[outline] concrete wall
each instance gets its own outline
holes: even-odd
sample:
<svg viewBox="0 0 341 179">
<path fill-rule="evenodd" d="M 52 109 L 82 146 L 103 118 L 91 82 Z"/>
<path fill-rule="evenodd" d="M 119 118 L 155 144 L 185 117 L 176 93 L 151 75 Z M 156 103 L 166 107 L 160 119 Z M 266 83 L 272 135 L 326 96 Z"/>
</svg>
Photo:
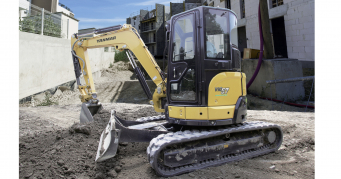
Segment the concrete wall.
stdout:
<svg viewBox="0 0 341 179">
<path fill-rule="evenodd" d="M 166 6 L 164 7 L 165 9 L 165 16 L 164 14 L 165 18 L 164 21 L 166 21 L 170 20 L 171 16 L 170 15 L 170 6 Z"/>
<path fill-rule="evenodd" d="M 301 61 L 315 61 L 314 50 L 314 31 L 315 27 L 314 20 L 314 0 L 284 0 L 284 4 L 274 8 L 269 8 L 269 18 L 271 19 L 279 17 L 284 16 L 285 29 L 286 33 L 286 38 L 288 57 L 298 59 Z M 240 19 L 241 16 L 240 11 L 240 0 L 231 0 L 231 8 L 237 15 L 238 21 L 238 26 L 246 26 L 246 34 L 248 39 L 247 44 L 247 48 L 259 49 L 260 45 L 258 21 L 258 8 L 259 0 L 245 0 L 245 19 Z"/>
<path fill-rule="evenodd" d="M 75 80 L 75 77 L 72 60 L 70 49 L 71 49 L 71 44 L 70 40 L 46 36 L 23 32 L 19 32 L 19 99 L 32 95 L 70 81 Z M 110 63 L 114 62 L 114 52 L 104 52 L 103 48 L 98 49 L 89 49 L 89 55 L 92 72 L 95 73 L 101 69 L 109 67 Z"/>
<path fill-rule="evenodd" d="M 260 95 L 260 96 L 282 100 L 291 101 L 299 100 L 305 96 L 305 92 L 303 87 L 303 83 L 302 81 L 286 83 L 279 83 L 270 85 L 265 82 L 268 80 L 283 79 L 299 77 L 302 77 L 303 75 L 301 63 L 296 59 L 271 59 L 269 60 L 263 60 L 262 65 L 258 74 L 251 86 L 249 87 L 248 92 L 252 94 Z M 258 59 L 246 59 L 242 61 L 242 70 L 246 75 L 246 82 L 248 83 L 252 76 L 257 66 Z"/>
</svg>

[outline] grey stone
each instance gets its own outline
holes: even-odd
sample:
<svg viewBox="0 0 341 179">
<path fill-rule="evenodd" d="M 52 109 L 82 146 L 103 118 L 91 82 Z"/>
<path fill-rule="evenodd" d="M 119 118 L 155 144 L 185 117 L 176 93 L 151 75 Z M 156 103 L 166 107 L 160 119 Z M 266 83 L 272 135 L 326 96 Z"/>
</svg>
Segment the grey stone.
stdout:
<svg viewBox="0 0 341 179">
<path fill-rule="evenodd" d="M 57 161 L 57 163 L 59 166 L 63 166 L 64 165 L 64 161 L 61 159 Z"/>
<path fill-rule="evenodd" d="M 76 133 L 84 133 L 82 134 L 90 135 L 91 133 L 91 128 L 88 126 L 86 125 L 76 124 L 72 126 L 70 130 L 71 133 L 75 132 Z"/>
<path fill-rule="evenodd" d="M 115 177 L 113 178 L 117 177 L 117 173 L 116 173 L 115 169 L 110 170 L 107 174 L 109 175 L 107 176 L 113 177 Z"/>
<path fill-rule="evenodd" d="M 95 175 L 95 179 L 104 179 L 105 177 L 106 176 L 102 173 L 100 172 Z"/>
<path fill-rule="evenodd" d="M 59 89 L 57 89 L 53 95 L 53 96 L 57 96 L 62 95 L 62 91 Z"/>
<path fill-rule="evenodd" d="M 59 86 L 58 89 L 62 91 L 61 92 L 67 91 L 70 90 L 68 91 L 72 90 L 68 87 L 66 86 Z"/>
<path fill-rule="evenodd" d="M 196 176 L 192 173 L 191 173 L 188 175 L 194 178 Z"/>
<path fill-rule="evenodd" d="M 90 177 L 89 176 L 81 175 L 76 177 L 78 178 L 76 179 L 90 179 Z"/>
<path fill-rule="evenodd" d="M 46 95 L 45 94 L 44 92 L 33 96 L 34 100 L 39 101 L 43 101 L 44 100 Z"/>
<path fill-rule="evenodd" d="M 116 166 L 114 169 L 117 173 L 121 171 L 123 169 L 119 166 Z"/>
</svg>

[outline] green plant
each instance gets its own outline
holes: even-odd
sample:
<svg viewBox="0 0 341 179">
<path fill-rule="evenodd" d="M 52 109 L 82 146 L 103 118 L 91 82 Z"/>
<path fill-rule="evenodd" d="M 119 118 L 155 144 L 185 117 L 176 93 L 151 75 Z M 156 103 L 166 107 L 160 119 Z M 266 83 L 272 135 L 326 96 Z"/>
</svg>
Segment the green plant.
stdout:
<svg viewBox="0 0 341 179">
<path fill-rule="evenodd" d="M 24 20 L 19 19 L 19 30 L 25 32 L 40 34 L 41 32 L 41 14 L 39 14 L 35 16 L 29 16 L 22 19 Z M 61 37 L 61 26 L 56 23 L 55 23 L 51 17 L 52 16 L 47 15 L 44 19 L 44 24 L 43 35 L 45 35 L 55 37 Z"/>
<path fill-rule="evenodd" d="M 44 19 L 44 32 L 43 30 L 44 35 L 55 37 L 59 37 L 60 39 L 61 35 L 61 27 L 55 23 L 51 17 L 52 16 L 48 16 L 48 17 Z"/>
<path fill-rule="evenodd" d="M 45 99 L 39 104 L 36 106 L 46 106 L 55 105 L 53 104 L 58 105 L 58 102 L 55 102 L 51 100 L 51 96 L 52 97 L 49 93 L 45 93 Z"/>
<path fill-rule="evenodd" d="M 21 19 L 19 22 L 21 27 L 20 30 L 24 32 L 28 32 L 33 33 L 35 32 L 35 25 L 33 19 L 28 18 L 24 18 L 21 22 Z"/>
<path fill-rule="evenodd" d="M 113 66 L 113 64 L 111 62 L 109 68 L 112 68 Z"/>
<path fill-rule="evenodd" d="M 123 61 L 124 62 L 128 62 L 129 60 L 125 52 L 126 51 L 123 51 L 119 52 L 121 51 L 116 51 L 115 54 L 115 62 Z"/>
</svg>

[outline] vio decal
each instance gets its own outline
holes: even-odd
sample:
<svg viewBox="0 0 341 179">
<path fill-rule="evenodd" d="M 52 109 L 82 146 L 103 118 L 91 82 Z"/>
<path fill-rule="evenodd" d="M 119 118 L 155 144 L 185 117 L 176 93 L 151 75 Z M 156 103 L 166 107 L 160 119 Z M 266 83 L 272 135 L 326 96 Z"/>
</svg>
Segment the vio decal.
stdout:
<svg viewBox="0 0 341 179">
<path fill-rule="evenodd" d="M 229 88 L 217 87 L 215 87 L 215 91 L 218 92 L 220 91 L 221 93 L 214 96 L 227 96 L 227 94 L 229 90 Z"/>
</svg>

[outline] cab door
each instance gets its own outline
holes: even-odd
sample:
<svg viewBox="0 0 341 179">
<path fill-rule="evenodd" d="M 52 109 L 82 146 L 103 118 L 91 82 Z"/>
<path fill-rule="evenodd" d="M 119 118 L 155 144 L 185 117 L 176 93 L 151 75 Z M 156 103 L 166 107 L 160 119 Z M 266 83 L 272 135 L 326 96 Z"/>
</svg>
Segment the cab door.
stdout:
<svg viewBox="0 0 341 179">
<path fill-rule="evenodd" d="M 199 68 L 200 68 L 199 58 L 197 47 L 198 42 L 197 35 L 196 20 L 198 16 L 199 11 L 191 11 L 189 12 L 172 18 L 169 54 L 168 74 L 167 83 L 167 89 L 168 87 L 167 94 L 168 100 L 170 104 L 199 104 L 200 102 L 200 97 L 198 87 L 198 82 L 200 78 Z"/>
</svg>

